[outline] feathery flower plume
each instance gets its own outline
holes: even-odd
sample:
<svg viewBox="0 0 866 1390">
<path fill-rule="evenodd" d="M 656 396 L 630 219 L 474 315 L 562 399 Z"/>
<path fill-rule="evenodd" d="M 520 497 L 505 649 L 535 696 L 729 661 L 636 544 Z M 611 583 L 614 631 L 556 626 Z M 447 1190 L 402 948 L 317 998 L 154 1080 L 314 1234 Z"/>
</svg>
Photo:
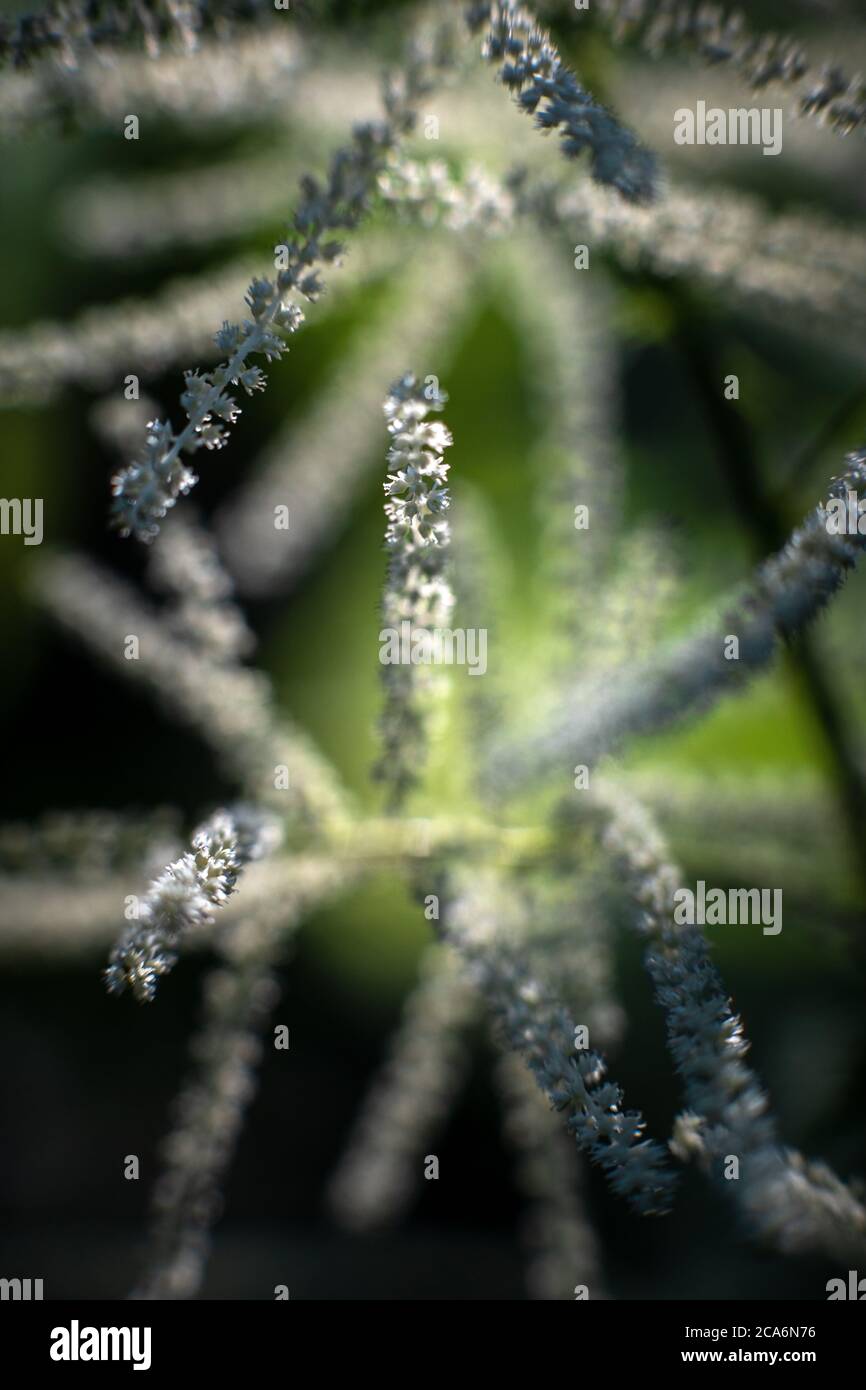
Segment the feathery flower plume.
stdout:
<svg viewBox="0 0 866 1390">
<path fill-rule="evenodd" d="M 70 321 L 45 320 L 20 329 L 0 333 L 0 407 L 26 402 L 49 401 L 67 384 L 90 390 L 106 390 L 117 383 L 118 361 L 133 363 L 141 380 L 155 378 L 193 354 L 213 358 L 218 355 L 212 336 L 212 324 L 242 292 L 253 268 L 246 256 L 205 275 L 170 279 L 148 300 L 129 298 L 110 304 L 92 306 Z M 342 305 L 345 296 L 393 266 L 396 252 L 388 237 L 371 232 L 355 243 L 352 260 L 318 307 L 317 324 Z M 119 403 L 133 412 L 137 402 L 123 400 Z M 146 419 L 134 444 L 145 430 Z"/>
<path fill-rule="evenodd" d="M 159 978 L 175 966 L 183 939 L 192 929 L 211 926 L 215 909 L 223 907 L 234 890 L 243 865 L 273 850 L 280 838 L 276 821 L 241 805 L 230 812 L 218 811 L 193 834 L 192 849 L 167 867 L 138 906 L 135 925 L 122 936 L 112 952 L 105 976 L 108 992 L 120 995 L 128 986 L 140 1002 L 151 1002 L 155 996 Z"/>
<path fill-rule="evenodd" d="M 499 78 L 515 95 L 519 108 L 532 115 L 540 130 L 559 129 L 563 155 L 576 159 L 585 149 L 590 151 L 592 178 L 615 188 L 627 200 L 640 203 L 654 200 L 659 176 L 655 156 L 578 82 L 574 74 L 565 66 L 547 31 L 539 27 L 529 10 L 508 0 L 504 3 L 471 4 L 466 16 L 471 31 L 485 30 L 483 55 L 488 61 L 501 64 Z"/>
<path fill-rule="evenodd" d="M 742 688 L 749 678 L 769 665 L 781 642 L 795 638 L 828 604 L 860 557 L 866 542 L 861 534 L 834 534 L 828 527 L 828 504 L 846 500 L 849 491 L 866 496 L 866 449 L 846 456 L 847 469 L 828 489 L 826 503 L 820 504 L 791 536 L 784 548 L 759 566 L 752 579 L 718 624 L 684 639 L 636 670 L 623 666 L 616 675 L 572 689 L 558 714 L 539 732 L 517 744 L 502 739 L 491 751 L 490 776 L 496 782 L 517 783 L 541 776 L 553 766 L 575 755 L 589 767 L 632 735 L 654 731 L 699 710 L 704 711 L 726 692 Z M 738 661 L 725 658 L 725 633 L 738 638 Z"/>
<path fill-rule="evenodd" d="M 240 785 L 242 797 L 284 816 L 307 821 L 343 819 L 346 800 L 337 776 L 305 736 L 278 714 L 270 682 L 264 673 L 233 662 L 215 662 L 209 654 L 178 639 L 167 622 L 160 619 L 131 586 L 80 556 L 55 556 L 39 567 L 35 578 L 37 592 L 54 617 L 125 677 L 147 682 L 172 714 L 194 727 L 218 755 L 228 775 Z M 137 634 L 144 657 L 139 661 L 124 660 L 124 634 Z M 290 794 L 274 780 L 277 769 L 290 774 Z"/>
<path fill-rule="evenodd" d="M 663 199 L 644 206 L 626 202 L 608 188 L 587 182 L 574 185 L 545 175 L 531 178 L 525 166 L 515 167 L 502 179 L 477 166 L 458 176 L 442 160 L 407 160 L 397 155 L 379 184 L 384 197 L 396 211 L 424 225 L 477 230 L 496 236 L 516 228 L 525 217 L 574 243 L 576 237 L 608 254 L 629 270 L 647 269 L 664 278 L 687 277 L 732 296 L 775 321 L 800 325 L 798 310 L 805 308 L 830 345 L 860 359 L 865 356 L 862 328 L 866 323 L 865 264 L 862 238 L 834 218 L 811 212 L 772 213 L 761 199 L 736 189 L 716 188 L 711 203 L 701 190 L 682 183 L 668 185 Z M 532 275 L 533 290 L 544 294 L 545 278 Z"/>
<path fill-rule="evenodd" d="M 309 413 L 299 421 L 292 420 L 268 446 L 250 484 L 236 493 L 218 518 L 218 528 L 225 553 L 244 593 L 264 594 L 289 590 L 329 541 L 333 542 L 355 503 L 371 460 L 377 456 L 381 425 L 378 416 L 383 381 L 394 377 L 408 358 L 436 358 L 464 321 L 462 307 L 472 301 L 467 295 L 470 266 L 458 248 L 437 240 L 427 244 L 422 255 L 400 241 L 409 262 L 380 308 L 371 313 Z M 277 506 L 288 507 L 289 529 L 277 530 L 273 523 Z M 438 288 L 434 300 L 426 292 L 432 277 Z"/>
<path fill-rule="evenodd" d="M 15 823 L 0 824 L 0 874 L 69 875 L 75 879 L 86 880 L 127 868 L 159 855 L 164 864 L 166 847 L 177 845 L 179 817 L 172 809 L 162 808 L 139 814 L 100 811 L 50 812 L 33 824 Z"/>
<path fill-rule="evenodd" d="M 288 176 L 300 177 L 302 170 L 290 153 L 280 151 L 256 158 L 233 159 L 180 173 L 160 173 L 132 178 L 105 176 L 86 181 L 64 199 L 62 213 L 64 229 L 80 252 L 118 262 L 131 256 L 157 256 L 178 247 L 200 247 L 250 233 L 282 218 L 285 206 L 284 180 Z M 226 200 L 226 187 L 233 188 L 232 201 Z"/>
<path fill-rule="evenodd" d="M 164 51 L 156 62 L 134 49 L 113 49 L 108 59 L 93 48 L 79 47 L 71 61 L 35 63 L 29 69 L 5 74 L 0 93 L 0 133 L 6 138 L 20 137 L 36 129 L 105 128 L 131 111 L 143 118 L 164 117 L 189 128 L 211 121 L 258 118 L 266 111 L 278 118 L 285 112 L 286 86 L 292 86 L 302 69 L 306 55 L 296 27 L 278 22 L 267 30 L 249 31 L 230 44 L 215 36 L 202 40 L 193 53 Z"/>
<path fill-rule="evenodd" d="M 392 443 L 386 458 L 392 470 L 384 484 L 386 520 L 385 545 L 389 557 L 382 609 L 382 623 L 385 630 L 402 635 L 402 623 L 409 622 L 413 649 L 418 638 L 423 642 L 432 630 L 446 627 L 455 601 L 445 573 L 450 531 L 445 515 L 450 503 L 447 481 L 450 466 L 443 459 L 443 451 L 452 445 L 452 435 L 442 422 L 426 420 L 429 412 L 441 410 L 448 399 L 431 378 L 425 386 L 410 372 L 394 383 L 383 407 Z M 384 748 L 373 774 L 386 785 L 391 806 L 396 808 L 417 780 L 417 770 L 424 757 L 426 713 L 419 696 L 438 684 L 425 665 L 401 661 L 382 665 L 386 697 L 381 724 Z"/>
<path fill-rule="evenodd" d="M 256 1092 L 265 1025 L 281 994 L 276 969 L 291 947 L 292 938 L 304 912 L 318 905 L 351 877 L 332 862 L 307 862 L 292 858 L 283 888 L 249 908 L 218 937 L 219 964 L 208 976 L 204 986 L 203 1018 L 190 1046 L 191 1068 L 175 1106 L 175 1122 L 161 1148 L 165 1166 L 153 1191 L 151 1236 L 144 1273 L 132 1297 L 143 1300 L 192 1298 L 199 1289 L 210 1249 L 212 1228 L 222 1207 L 221 1191 L 246 1114 Z"/>
<path fill-rule="evenodd" d="M 177 433 L 168 422 L 155 421 L 150 424 L 140 458 L 116 474 L 113 481 L 112 523 L 123 536 L 134 535 L 144 541 L 153 541 L 168 510 L 195 486 L 197 477 L 183 456 L 222 448 L 241 409 L 227 388 L 238 385 L 250 396 L 265 388 L 267 378 L 259 366 L 250 365 L 249 358 L 263 355 L 267 361 L 278 360 L 286 349 L 285 337 L 300 328 L 304 315 L 290 297 L 295 294 L 312 303 L 325 291 L 320 268 L 339 261 L 345 248 L 331 233 L 355 228 L 367 210 L 390 151 L 414 126 L 416 101 L 431 88 L 434 74 L 453 61 L 444 32 L 429 51 L 415 44 L 400 75 L 387 80 L 384 93 L 385 119 L 354 126 L 351 143 L 336 152 L 324 183 L 309 175 L 301 178 L 302 197 L 286 242 L 286 262 L 273 277 L 254 278 L 245 297 L 251 315 L 239 324 L 225 322 L 215 337 L 216 346 L 228 356 L 215 370 L 185 372 L 186 388 L 180 399 L 188 421 Z"/>
<path fill-rule="evenodd" d="M 649 769 L 620 776 L 606 772 L 605 783 L 621 784 L 622 792 L 648 806 L 671 840 L 687 845 L 690 862 L 701 863 L 706 882 L 727 874 L 738 883 L 783 882 L 787 891 L 803 900 L 836 906 L 847 903 L 854 888 L 843 819 L 837 799 L 819 776 L 796 774 L 792 768 L 756 773 L 745 782 L 731 774 L 712 777 L 711 783 L 701 775 L 676 773 L 667 766 L 663 771 Z"/>
<path fill-rule="evenodd" d="M 536 428 L 531 460 L 539 537 L 539 598 L 552 633 L 553 663 L 572 662 L 577 641 L 589 648 L 588 621 L 573 600 L 573 595 L 592 584 L 604 595 L 613 569 L 612 539 L 617 533 L 615 512 L 622 496 L 623 478 L 616 442 L 619 408 L 617 397 L 617 366 L 609 333 L 609 294 L 597 271 L 590 277 L 577 273 L 549 231 L 520 227 L 496 248 L 509 286 L 508 307 L 520 332 L 532 377 Z M 578 504 L 586 509 L 588 527 L 576 539 L 575 512 Z M 594 612 L 593 644 L 597 643 L 599 626 Z"/>
<path fill-rule="evenodd" d="M 232 1158 L 238 1136 L 257 1087 L 257 1070 L 262 1051 L 261 1032 L 278 998 L 280 989 L 267 961 L 268 952 L 261 950 L 249 959 L 234 959 L 209 976 L 205 986 L 204 1021 L 194 1039 L 195 1070 L 176 1099 L 176 1123 L 161 1145 L 166 1166 L 155 1187 L 152 1200 L 154 1218 L 147 1272 L 132 1297 L 139 1300 L 193 1298 L 201 1283 L 211 1243 L 211 1229 L 223 1204 L 220 1189 Z M 287 933 L 289 911 L 285 907 L 280 918 L 284 937 Z"/>
<path fill-rule="evenodd" d="M 343 1226 L 358 1230 L 377 1228 L 397 1219 L 411 1200 L 420 1171 L 420 1160 L 451 1105 L 466 1071 L 465 1036 L 478 1019 L 479 1001 L 452 953 L 439 946 L 429 948 L 420 966 L 420 978 L 404 1006 L 402 1023 L 388 1045 L 388 1056 L 363 1103 L 345 1153 L 329 1184 L 329 1205 Z"/>
<path fill-rule="evenodd" d="M 204 528 L 181 516 L 173 516 L 165 531 L 161 545 L 151 552 L 150 577 L 155 585 L 164 589 L 172 596 L 173 604 L 168 619 L 177 636 L 185 640 L 215 662 L 230 665 L 249 653 L 256 641 L 239 606 L 234 602 L 232 582 L 221 564 L 213 541 Z"/>
<path fill-rule="evenodd" d="M 617 40 L 635 38 L 653 55 L 668 49 L 687 49 L 697 54 L 708 66 L 730 65 L 753 89 L 762 89 L 772 84 L 802 85 L 797 104 L 800 114 L 814 117 L 843 135 L 866 123 L 866 86 L 860 76 L 850 79 L 836 63 L 827 62 L 815 73 L 801 44 L 785 36 L 750 33 L 743 12 L 698 0 L 630 0 L 597 0 L 597 9 Z"/>
<path fill-rule="evenodd" d="M 19 331 L 0 333 L 0 407 L 24 402 L 49 401 L 69 384 L 91 390 L 106 390 L 117 382 L 119 361 L 135 364 L 136 374 L 142 379 L 153 378 L 191 353 L 215 352 L 212 336 L 212 322 L 249 279 L 249 258 L 230 263 L 204 279 L 185 277 L 170 280 L 146 302 L 131 297 L 111 304 L 93 306 L 69 321 L 45 319 Z"/>
<path fill-rule="evenodd" d="M 24 67 L 49 55 L 70 68 L 75 67 L 79 55 L 94 48 L 140 42 L 150 57 L 157 57 L 163 42 L 178 44 L 188 52 L 195 48 L 200 33 L 216 30 L 225 37 L 238 25 L 273 19 L 273 8 L 268 0 L 231 0 L 218 4 L 213 0 L 184 0 L 180 3 L 164 3 L 160 0 L 135 0 L 134 5 L 118 0 L 102 0 L 96 5 L 90 0 L 51 0 L 43 9 L 3 21 L 0 25 L 0 66 Z"/>
<path fill-rule="evenodd" d="M 605 1174 L 611 1186 L 639 1215 L 662 1214 L 670 1208 L 676 1178 L 661 1145 L 644 1136 L 645 1123 L 639 1111 L 624 1110 L 622 1089 L 607 1078 L 606 1062 L 596 1051 L 575 1048 L 575 1023 L 541 978 L 526 965 L 525 925 L 519 922 L 520 907 L 505 881 L 472 865 L 451 875 L 442 898 L 441 935 L 457 949 L 469 966 L 469 979 L 482 991 L 509 1047 L 520 1053 L 542 1091 L 561 1114 L 578 1145 Z"/>
<path fill-rule="evenodd" d="M 683 1084 L 687 1112 L 678 1125 L 672 1147 L 679 1155 L 698 1155 L 715 1179 L 722 1180 L 725 1161 L 733 1155 L 740 1163 L 738 1180 L 722 1184 L 740 1207 L 749 1231 L 787 1251 L 819 1250 L 833 1257 L 866 1252 L 866 1205 L 824 1164 L 815 1164 L 781 1146 L 766 1094 L 745 1059 L 749 1045 L 700 927 L 677 927 L 673 920 L 674 893 L 683 880 L 680 871 L 668 860 L 665 843 L 643 808 L 608 788 L 595 798 L 607 816 L 602 843 L 623 868 L 640 913 L 637 925 L 650 944 L 644 959 L 666 1017 L 669 1049 Z"/>
<path fill-rule="evenodd" d="M 572 1300 L 576 1284 L 585 1286 L 593 1302 L 607 1297 L 601 1278 L 600 1258 L 595 1235 L 584 1211 L 572 1151 L 567 1138 L 546 1107 L 527 1070 L 512 1053 L 498 1059 L 496 1077 L 504 1110 L 503 1129 L 515 1156 L 516 1178 L 529 1203 L 522 1223 L 523 1237 L 532 1259 L 526 1276 L 530 1297 L 541 1300 Z"/>
</svg>

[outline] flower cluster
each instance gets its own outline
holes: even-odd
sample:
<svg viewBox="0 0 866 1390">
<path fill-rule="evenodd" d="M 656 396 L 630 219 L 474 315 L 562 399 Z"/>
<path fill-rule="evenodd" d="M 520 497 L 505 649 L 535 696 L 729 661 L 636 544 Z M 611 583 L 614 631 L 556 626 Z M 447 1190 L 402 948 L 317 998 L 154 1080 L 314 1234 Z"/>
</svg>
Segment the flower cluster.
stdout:
<svg viewBox="0 0 866 1390">
<path fill-rule="evenodd" d="M 119 994 L 129 987 L 140 1002 L 152 1002 L 160 977 L 170 971 L 176 963 L 180 941 L 191 929 L 210 926 L 215 910 L 224 906 L 235 887 L 242 866 L 273 848 L 277 837 L 275 823 L 241 806 L 231 813 L 220 810 L 193 835 L 191 850 L 167 867 L 138 905 L 136 924 L 114 947 L 104 976 L 109 993 Z"/>
<path fill-rule="evenodd" d="M 420 553 L 447 546 L 449 539 L 448 523 L 442 518 L 450 503 L 446 485 L 449 467 L 442 458 L 443 451 L 453 443 L 452 438 L 444 423 L 425 419 L 429 411 L 442 409 L 448 398 L 433 384 L 421 386 L 413 374 L 409 373 L 393 385 L 384 405 L 387 427 L 393 441 L 386 460 L 395 468 L 383 486 L 389 501 L 384 505 L 387 518 L 386 545 L 392 552 L 400 575 L 415 563 Z"/>
<path fill-rule="evenodd" d="M 146 542 L 158 535 L 159 523 L 179 498 L 189 492 L 199 480 L 182 455 L 223 448 L 228 438 L 227 426 L 235 422 L 240 412 L 234 397 L 224 389 L 230 384 L 240 385 L 249 396 L 265 388 L 266 378 L 260 367 L 246 365 L 250 355 L 261 354 L 269 361 L 279 359 L 286 347 L 279 331 L 294 333 L 304 318 L 299 308 L 282 297 L 295 285 L 308 298 L 315 299 L 322 290 L 316 273 L 298 276 L 296 267 L 279 273 L 276 286 L 271 280 L 253 279 L 245 299 L 252 315 L 240 325 L 225 323 L 215 336 L 216 346 L 230 354 L 228 360 L 210 372 L 187 371 L 181 401 L 188 423 L 178 434 L 167 421 L 150 421 L 140 459 L 120 471 L 112 481 L 112 522 L 123 536 L 134 534 Z M 326 255 L 333 259 L 339 250 L 339 243 L 329 243 Z M 298 255 L 310 254 L 308 247 Z"/>
<path fill-rule="evenodd" d="M 383 406 L 392 443 L 386 458 L 392 469 L 384 483 L 386 526 L 385 544 L 389 559 L 382 609 L 383 628 L 401 632 L 401 625 L 409 622 L 411 634 L 446 626 L 455 600 L 445 570 L 451 530 L 444 516 L 450 504 L 447 482 L 449 468 L 442 456 L 453 440 L 443 422 L 426 420 L 429 410 L 441 410 L 448 399 L 432 377 L 425 386 L 409 372 L 393 385 Z M 397 806 L 416 779 L 425 744 L 425 712 L 418 702 L 418 694 L 436 684 L 428 669 L 410 663 L 383 665 L 386 699 L 382 723 L 383 753 L 374 774 L 388 786 L 391 805 Z"/>
<path fill-rule="evenodd" d="M 504 3 L 483 3 L 471 5 L 467 18 L 472 31 L 485 28 L 484 58 L 501 64 L 500 79 L 515 94 L 520 109 L 534 116 L 535 122 L 544 131 L 559 128 L 564 156 L 575 159 L 585 150 L 590 151 L 592 176 L 597 182 L 613 186 L 627 200 L 639 203 L 651 202 L 656 195 L 657 167 L 654 155 L 578 82 L 574 74 L 565 66 L 548 33 L 537 24 L 530 11 L 508 0 Z"/>
</svg>

